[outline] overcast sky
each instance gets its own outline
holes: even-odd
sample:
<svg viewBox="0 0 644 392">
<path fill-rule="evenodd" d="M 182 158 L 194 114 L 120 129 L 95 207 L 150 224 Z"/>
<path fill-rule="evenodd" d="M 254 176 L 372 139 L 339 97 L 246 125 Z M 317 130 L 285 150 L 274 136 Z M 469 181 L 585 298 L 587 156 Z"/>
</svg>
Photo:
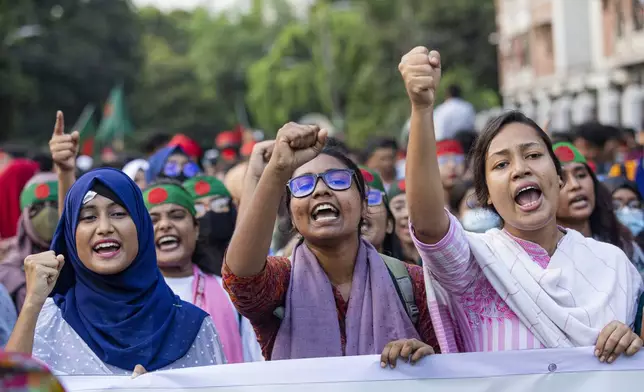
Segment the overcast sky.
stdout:
<svg viewBox="0 0 644 392">
<path fill-rule="evenodd" d="M 138 6 L 142 6 L 153 5 L 161 9 L 166 10 L 179 8 L 182 9 L 191 9 L 201 5 L 205 6 L 210 9 L 216 11 L 232 8 L 236 6 L 246 6 L 249 0 L 133 0 L 133 3 Z"/>
</svg>

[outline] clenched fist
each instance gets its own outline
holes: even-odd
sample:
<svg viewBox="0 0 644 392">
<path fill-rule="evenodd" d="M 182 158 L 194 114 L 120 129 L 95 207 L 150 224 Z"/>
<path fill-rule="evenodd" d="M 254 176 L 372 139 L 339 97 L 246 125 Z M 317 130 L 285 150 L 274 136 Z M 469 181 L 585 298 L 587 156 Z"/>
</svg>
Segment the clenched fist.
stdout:
<svg viewBox="0 0 644 392">
<path fill-rule="evenodd" d="M 75 161 L 79 150 L 79 144 L 80 136 L 78 131 L 75 131 L 70 134 L 64 134 L 64 119 L 62 111 L 58 111 L 56 115 L 56 121 L 52 137 L 49 143 L 52 158 L 56 166 L 57 170 L 65 172 L 74 171 L 76 167 Z"/>
<path fill-rule="evenodd" d="M 270 163 L 277 170 L 290 176 L 299 167 L 313 159 L 319 154 L 325 145 L 328 133 L 327 130 L 321 130 L 318 126 L 310 125 L 302 125 L 291 122 L 282 127 L 277 134 L 271 157 Z"/>
<path fill-rule="evenodd" d="M 257 143 L 253 148 L 252 152 L 250 156 L 248 166 L 247 173 L 253 176 L 258 179 L 262 174 L 267 165 L 270 160 L 275 142 L 275 140 L 266 140 Z"/>
<path fill-rule="evenodd" d="M 402 57 L 399 68 L 403 78 L 407 92 L 413 107 L 419 109 L 425 109 L 433 106 L 435 102 L 436 90 L 439 84 L 441 75 L 441 69 L 440 54 L 436 51 L 430 51 L 424 47 L 416 47 Z"/>
<path fill-rule="evenodd" d="M 54 287 L 64 263 L 64 256 L 60 255 L 56 256 L 53 251 L 48 251 L 27 256 L 24 262 L 26 279 L 26 296 L 25 303 L 29 303 L 38 306 L 42 306 Z"/>
</svg>

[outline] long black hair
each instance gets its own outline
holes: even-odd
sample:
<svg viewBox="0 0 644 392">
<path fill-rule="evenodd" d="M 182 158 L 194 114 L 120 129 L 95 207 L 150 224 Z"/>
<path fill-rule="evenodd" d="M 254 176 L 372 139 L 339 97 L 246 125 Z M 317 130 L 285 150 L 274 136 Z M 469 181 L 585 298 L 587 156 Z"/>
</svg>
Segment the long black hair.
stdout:
<svg viewBox="0 0 644 392">
<path fill-rule="evenodd" d="M 612 199 L 612 195 L 608 188 L 598 180 L 595 174 L 585 162 L 584 165 L 592 180 L 594 189 L 595 201 L 595 206 L 589 218 L 590 229 L 593 237 L 603 242 L 606 242 L 616 246 L 623 250 L 630 258 L 633 253 L 633 247 L 632 245 L 633 237 L 627 228 L 620 224 L 615 214 Z"/>
<path fill-rule="evenodd" d="M 396 234 L 395 229 L 390 233 L 386 233 L 382 246 L 382 253 L 402 261 L 406 261 L 400 240 Z M 395 226 L 395 219 L 392 213 L 387 200 L 384 200 L 385 207 L 387 212 L 387 223 L 392 222 Z"/>
</svg>

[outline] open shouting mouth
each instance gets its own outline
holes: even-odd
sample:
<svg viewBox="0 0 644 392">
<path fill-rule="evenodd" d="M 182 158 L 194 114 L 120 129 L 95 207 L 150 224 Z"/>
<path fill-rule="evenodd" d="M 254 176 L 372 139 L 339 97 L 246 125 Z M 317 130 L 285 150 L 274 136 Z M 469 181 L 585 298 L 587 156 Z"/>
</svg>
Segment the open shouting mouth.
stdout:
<svg viewBox="0 0 644 392">
<path fill-rule="evenodd" d="M 514 195 L 514 199 L 517 204 L 522 211 L 526 212 L 530 212 L 538 209 L 541 204 L 543 199 L 543 195 L 542 191 L 540 187 L 537 183 L 526 183 L 519 186 L 516 190 Z"/>
</svg>

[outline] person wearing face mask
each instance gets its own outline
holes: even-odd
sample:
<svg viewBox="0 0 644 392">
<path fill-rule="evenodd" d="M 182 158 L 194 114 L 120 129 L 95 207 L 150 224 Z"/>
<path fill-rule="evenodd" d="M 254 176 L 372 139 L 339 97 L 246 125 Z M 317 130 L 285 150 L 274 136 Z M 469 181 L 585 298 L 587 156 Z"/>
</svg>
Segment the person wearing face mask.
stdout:
<svg viewBox="0 0 644 392">
<path fill-rule="evenodd" d="M 183 186 L 189 192 L 193 199 L 199 224 L 199 242 L 204 244 L 204 256 L 209 258 L 209 271 L 220 277 L 223 263 L 223 256 L 234 230 L 237 216 L 237 211 L 232 201 L 230 194 L 222 182 L 211 176 L 198 176 L 185 182 Z"/>
<path fill-rule="evenodd" d="M 499 215 L 489 209 L 482 208 L 476 199 L 475 194 L 475 189 L 471 181 L 464 181 L 456 184 L 450 191 L 450 205 L 453 212 L 458 218 L 466 231 L 478 233 L 483 233 L 490 229 L 500 227 L 502 222 Z"/>
<path fill-rule="evenodd" d="M 31 254 L 43 252 L 49 249 L 50 243 L 58 222 L 58 209 L 57 205 L 58 189 L 57 176 L 53 173 L 38 173 L 31 179 L 21 193 L 20 202 L 22 212 L 19 219 L 17 236 L 12 238 L 12 243 L 6 257 L 0 264 L 0 284 L 4 284 L 15 303 L 16 309 L 20 311 L 24 303 L 26 292 L 26 284 L 23 264 L 25 257 Z"/>
<path fill-rule="evenodd" d="M 197 164 L 191 159 L 181 146 L 168 146 L 161 149 L 151 156 L 148 161 L 149 166 L 145 173 L 145 180 L 146 184 L 150 184 L 160 178 L 169 178 L 177 181 L 182 182 L 197 175 L 201 170 Z"/>
<path fill-rule="evenodd" d="M 623 180 L 621 184 L 613 188 L 612 195 L 613 204 L 618 220 L 629 229 L 632 234 L 640 244 L 644 244 L 644 211 L 643 198 L 638 189 L 636 184 L 627 180 Z"/>
<path fill-rule="evenodd" d="M 560 192 L 557 214 L 557 221 L 561 226 L 575 229 L 587 237 L 592 237 L 598 240 L 612 244 L 622 249 L 642 275 L 644 271 L 644 254 L 627 228 L 620 224 L 613 210 L 613 202 L 609 191 L 597 178 L 584 157 L 575 146 L 567 142 L 561 142 L 553 145 L 553 150 L 562 165 L 565 182 Z"/>
<path fill-rule="evenodd" d="M 224 353 L 228 363 L 234 363 L 258 361 L 263 359 L 257 340 L 249 321 L 240 317 L 222 286 L 221 279 L 214 274 L 209 248 L 204 245 L 207 241 L 198 241 L 201 229 L 192 195 L 179 183 L 165 178 L 154 183 L 144 191 L 143 197 L 154 227 L 154 241 L 159 269 L 172 291 L 182 299 L 202 309 L 211 315 L 223 346 Z M 202 178 L 194 183 L 199 192 L 208 193 L 207 188 L 216 184 Z M 201 205 L 198 209 L 205 213 L 205 209 Z"/>
</svg>

